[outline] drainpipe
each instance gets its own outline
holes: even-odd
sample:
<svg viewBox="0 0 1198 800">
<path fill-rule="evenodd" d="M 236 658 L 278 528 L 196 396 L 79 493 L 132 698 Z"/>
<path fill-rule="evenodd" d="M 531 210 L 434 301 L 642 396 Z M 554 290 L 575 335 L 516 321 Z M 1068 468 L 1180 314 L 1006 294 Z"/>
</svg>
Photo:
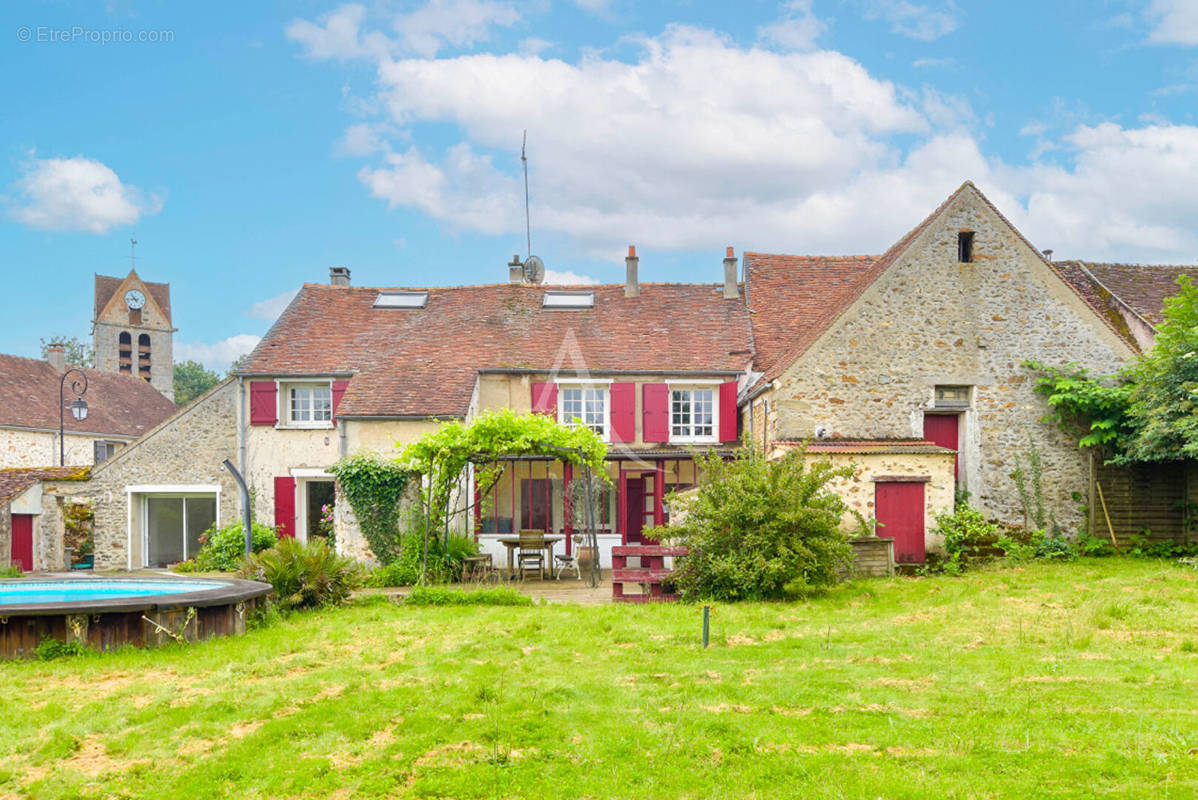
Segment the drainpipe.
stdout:
<svg viewBox="0 0 1198 800">
<path fill-rule="evenodd" d="M 248 414 L 245 404 L 245 388 L 243 376 L 238 376 L 238 391 L 239 395 L 238 402 L 240 412 L 239 416 L 238 433 L 239 467 L 239 471 L 242 476 L 248 474 L 246 434 L 246 422 Z M 246 508 L 243 512 L 243 518 L 250 518 L 248 489 L 242 499 L 247 503 Z M 249 528 L 247 524 L 247 533 Z"/>
<path fill-rule="evenodd" d="M 347 421 L 341 418 L 338 419 L 339 439 L 339 446 L 340 458 L 343 459 L 347 456 Z"/>
</svg>

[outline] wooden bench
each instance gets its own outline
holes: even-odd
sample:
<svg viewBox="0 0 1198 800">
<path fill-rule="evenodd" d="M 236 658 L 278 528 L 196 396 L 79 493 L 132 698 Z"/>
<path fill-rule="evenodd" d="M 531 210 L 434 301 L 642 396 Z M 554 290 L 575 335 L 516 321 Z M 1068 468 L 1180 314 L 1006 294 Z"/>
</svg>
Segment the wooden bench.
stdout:
<svg viewBox="0 0 1198 800">
<path fill-rule="evenodd" d="M 663 566 L 666 557 L 680 557 L 688 554 L 688 548 L 662 545 L 644 545 L 640 546 L 617 546 L 612 548 L 612 597 L 615 602 L 660 602 L 678 600 L 678 594 L 666 592 L 663 584 L 674 571 Z M 639 594 L 625 594 L 625 585 L 639 584 L 643 591 Z M 640 567 L 629 568 L 627 564 L 629 557 L 640 559 Z"/>
</svg>

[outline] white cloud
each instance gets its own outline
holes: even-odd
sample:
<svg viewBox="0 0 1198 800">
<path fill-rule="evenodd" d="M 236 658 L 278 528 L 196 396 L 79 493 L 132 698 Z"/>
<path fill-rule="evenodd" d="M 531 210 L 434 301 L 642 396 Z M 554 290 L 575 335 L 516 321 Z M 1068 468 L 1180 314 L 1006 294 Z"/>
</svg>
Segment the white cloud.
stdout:
<svg viewBox="0 0 1198 800">
<path fill-rule="evenodd" d="M 1150 41 L 1169 44 L 1198 45 L 1198 3 L 1193 0 L 1152 0 L 1146 12 L 1147 17 L 1153 26 L 1149 36 Z"/>
<path fill-rule="evenodd" d="M 611 0 L 574 0 L 576 6 L 589 13 L 600 15 L 606 14 L 609 10 L 611 4 Z"/>
<path fill-rule="evenodd" d="M 921 4 L 916 4 L 903 0 L 865 0 L 863 12 L 866 19 L 883 21 L 889 24 L 891 32 L 923 41 L 931 41 L 952 32 L 960 25 L 959 12 L 951 0 L 937 8 Z"/>
<path fill-rule="evenodd" d="M 610 260 L 629 240 L 651 249 L 692 251 L 728 245 L 767 251 L 807 253 L 882 252 L 965 180 L 972 179 L 1041 247 L 1053 247 L 1060 257 L 1193 261 L 1198 245 L 1190 221 L 1198 215 L 1198 127 L 1141 123 L 1139 128 L 1086 124 L 1087 115 L 1061 104 L 1048 122 L 1030 121 L 1021 133 L 1035 140 L 1033 155 L 1023 164 L 983 156 L 975 117 L 966 101 L 928 88 L 916 91 L 879 80 L 857 62 L 837 52 L 743 47 L 712 31 L 676 26 L 641 40 L 632 60 L 591 52 L 574 63 L 527 54 L 379 59 L 377 95 L 389 123 L 400 135 L 431 125 L 455 131 L 458 140 L 441 150 L 415 134 L 403 150 L 364 139 L 377 154 L 357 175 L 369 192 L 392 207 L 415 210 L 453 230 L 523 237 L 523 189 L 519 157 L 521 130 L 529 129 L 532 220 L 537 236 L 563 239 L 575 253 Z"/>
<path fill-rule="evenodd" d="M 20 198 L 10 204 L 9 212 L 18 221 L 34 228 L 54 230 L 76 230 L 103 234 L 116 227 L 134 224 L 143 216 L 155 215 L 162 207 L 162 198 L 156 195 L 146 196 L 136 187 L 124 184 L 113 170 L 97 160 L 77 156 L 70 158 L 32 159 L 24 165 L 24 175 L 14 184 Z"/>
<path fill-rule="evenodd" d="M 545 271 L 544 285 L 564 285 L 568 286 L 573 285 L 595 285 L 599 284 L 599 280 L 590 276 L 569 271 L 562 271 L 547 269 Z"/>
<path fill-rule="evenodd" d="M 912 66 L 918 69 L 947 67 L 955 65 L 956 61 L 953 57 L 945 57 L 943 58 L 920 58 L 912 62 Z"/>
<path fill-rule="evenodd" d="M 395 14 L 390 17 L 391 36 L 378 31 L 362 31 L 367 9 L 361 4 L 347 4 L 324 16 L 319 23 L 297 19 L 288 24 L 285 31 L 288 37 L 302 45 L 306 56 L 317 60 L 334 59 L 342 61 L 363 58 L 382 58 L 399 52 L 431 57 L 446 46 L 465 47 L 489 40 L 492 27 L 510 27 L 521 20 L 521 15 L 511 4 L 498 0 L 430 0 L 412 12 Z"/>
<path fill-rule="evenodd" d="M 781 5 L 784 13 L 779 19 L 758 29 L 758 38 L 764 42 L 771 43 L 783 49 L 800 51 L 814 48 L 817 39 L 826 29 L 826 25 L 813 15 L 812 8 L 812 0 L 792 0 Z"/>
<path fill-rule="evenodd" d="M 222 374 L 228 370 L 232 362 L 241 356 L 253 350 L 262 338 L 249 334 L 239 334 L 211 344 L 201 343 L 192 343 L 176 341 L 173 347 L 175 360 L 181 362 L 192 360 L 200 363 L 209 369 Z"/>
<path fill-rule="evenodd" d="M 340 155 L 363 157 L 390 151 L 389 142 L 383 137 L 393 133 L 389 126 L 367 123 L 357 123 L 347 127 L 335 147 L 335 152 Z"/>
<path fill-rule="evenodd" d="M 299 290 L 290 290 L 270 298 L 252 303 L 246 313 L 252 318 L 274 321 L 281 314 L 294 298 Z"/>
<path fill-rule="evenodd" d="M 554 47 L 553 42 L 536 37 L 529 37 L 520 41 L 518 48 L 518 52 L 523 55 L 530 55 L 535 56 Z"/>
</svg>

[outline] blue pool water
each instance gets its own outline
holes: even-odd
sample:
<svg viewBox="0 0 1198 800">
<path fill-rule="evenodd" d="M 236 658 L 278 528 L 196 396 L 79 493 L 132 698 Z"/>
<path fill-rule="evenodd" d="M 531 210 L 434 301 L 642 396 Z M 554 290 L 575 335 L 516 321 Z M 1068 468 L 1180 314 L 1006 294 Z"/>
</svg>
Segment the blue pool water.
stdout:
<svg viewBox="0 0 1198 800">
<path fill-rule="evenodd" d="M 192 592 L 221 587 L 229 585 L 217 582 L 173 581 L 150 581 L 110 579 L 106 580 L 76 580 L 0 583 L 0 606 L 20 604 L 77 602 Z"/>
</svg>

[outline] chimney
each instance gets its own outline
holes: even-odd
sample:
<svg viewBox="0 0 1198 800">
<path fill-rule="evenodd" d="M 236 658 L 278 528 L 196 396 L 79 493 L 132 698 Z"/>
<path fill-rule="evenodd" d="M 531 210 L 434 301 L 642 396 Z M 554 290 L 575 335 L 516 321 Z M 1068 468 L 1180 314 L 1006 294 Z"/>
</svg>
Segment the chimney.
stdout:
<svg viewBox="0 0 1198 800">
<path fill-rule="evenodd" d="M 346 267 L 331 267 L 329 271 L 330 275 L 330 285 L 337 287 L 350 287 L 350 270 Z"/>
<path fill-rule="evenodd" d="M 56 341 L 50 343 L 47 347 L 47 351 L 46 358 L 49 364 L 59 373 L 64 373 L 66 369 L 66 359 L 64 343 Z"/>
<path fill-rule="evenodd" d="M 514 285 L 521 285 L 524 280 L 524 274 L 522 262 L 520 260 L 518 254 L 514 254 L 512 261 L 508 263 L 509 271 L 509 284 Z"/>
<path fill-rule="evenodd" d="M 636 250 L 635 245 L 629 245 L 628 252 L 626 259 L 626 282 L 624 292 L 625 297 L 638 297 L 640 293 L 638 279 L 638 271 L 639 259 L 636 254 Z"/>
<path fill-rule="evenodd" d="M 730 246 L 726 248 L 726 256 L 724 259 L 724 284 L 723 297 L 726 299 L 737 299 L 740 297 L 737 277 L 737 267 L 738 261 L 734 254 L 734 248 Z"/>
</svg>

